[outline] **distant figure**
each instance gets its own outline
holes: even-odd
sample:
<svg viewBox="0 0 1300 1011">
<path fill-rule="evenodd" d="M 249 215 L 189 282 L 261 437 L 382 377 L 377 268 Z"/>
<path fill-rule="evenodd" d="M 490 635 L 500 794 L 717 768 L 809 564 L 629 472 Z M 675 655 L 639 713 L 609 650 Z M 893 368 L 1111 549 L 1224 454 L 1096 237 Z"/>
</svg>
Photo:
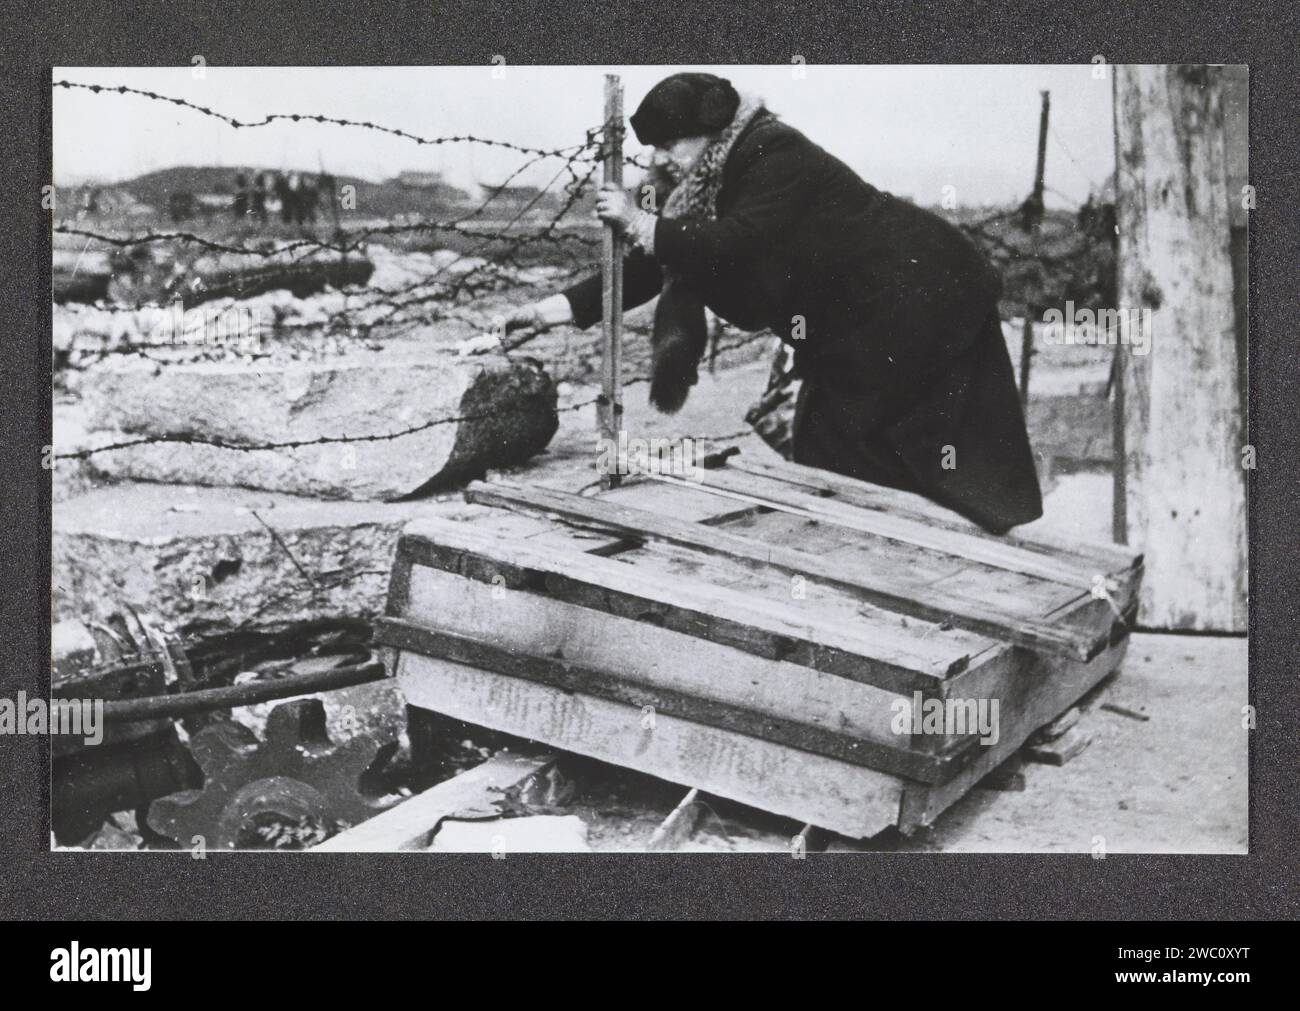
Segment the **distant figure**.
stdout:
<svg viewBox="0 0 1300 1011">
<path fill-rule="evenodd" d="M 286 175 L 280 172 L 275 179 L 275 192 L 280 202 L 280 212 L 282 221 L 286 224 L 291 224 L 294 219 L 295 188 L 297 183 L 297 174 Z"/>
<path fill-rule="evenodd" d="M 296 201 L 296 215 L 298 224 L 314 224 L 319 200 L 319 190 L 317 184 L 312 182 L 309 177 L 302 175 Z"/>
<path fill-rule="evenodd" d="M 314 221 L 318 196 L 316 189 L 299 171 L 277 176 L 276 191 L 281 203 L 281 216 L 284 223 L 301 225 Z"/>
<path fill-rule="evenodd" d="M 261 172 L 256 175 L 250 197 L 251 201 L 251 211 L 260 223 L 265 223 L 267 219 L 267 201 L 274 188 L 274 175 L 269 172 Z"/>
<path fill-rule="evenodd" d="M 233 213 L 235 218 L 241 221 L 248 216 L 250 209 L 250 190 L 247 176 L 242 172 L 235 175 L 235 192 L 233 204 Z"/>
<path fill-rule="evenodd" d="M 317 202 L 323 202 L 329 205 L 336 227 L 338 222 L 337 183 L 333 175 L 322 170 L 319 174 L 317 180 Z"/>
<path fill-rule="evenodd" d="M 197 201 L 193 194 L 185 191 L 171 193 L 168 199 L 168 211 L 173 223 L 180 223 L 192 217 L 196 210 Z"/>
</svg>

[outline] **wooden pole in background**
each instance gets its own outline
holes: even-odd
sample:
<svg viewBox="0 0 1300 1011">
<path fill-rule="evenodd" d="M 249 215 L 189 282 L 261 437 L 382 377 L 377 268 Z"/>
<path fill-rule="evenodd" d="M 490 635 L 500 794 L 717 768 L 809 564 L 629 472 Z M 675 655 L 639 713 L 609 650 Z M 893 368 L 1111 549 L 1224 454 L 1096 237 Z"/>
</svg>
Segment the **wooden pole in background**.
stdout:
<svg viewBox="0 0 1300 1011">
<path fill-rule="evenodd" d="M 1034 188 L 1032 199 L 1036 214 L 1034 228 L 1040 228 L 1044 209 L 1045 163 L 1050 106 L 1050 91 L 1042 90 L 1041 95 L 1040 130 L 1039 134 Z"/>
<path fill-rule="evenodd" d="M 1123 467 L 1128 543 L 1146 555 L 1138 622 L 1154 628 L 1245 632 L 1247 559 L 1245 473 L 1242 467 L 1243 425 L 1239 400 L 1221 78 L 1218 67 L 1190 65 L 1116 65 L 1117 207 L 1120 311 L 1151 310 L 1148 355 L 1136 354 L 1132 346 L 1119 346 L 1125 457 L 1115 463 Z"/>
<path fill-rule="evenodd" d="M 1025 224 L 1029 233 L 1030 256 L 1037 257 L 1039 253 L 1039 237 L 1044 211 L 1045 163 L 1050 106 L 1050 92 L 1045 90 L 1041 92 L 1041 107 L 1035 177 L 1033 190 L 1026 207 L 1027 211 Z M 1022 407 L 1027 413 L 1029 400 L 1029 382 L 1033 354 L 1033 319 L 1041 313 L 1042 307 L 1025 303 L 1021 343 L 1020 396 Z"/>
<path fill-rule="evenodd" d="M 602 399 L 598 406 L 598 421 L 600 436 L 616 444 L 622 425 L 623 412 L 621 379 L 623 306 L 623 267 L 624 239 L 613 226 L 606 224 L 603 230 L 602 261 Z M 605 114 L 602 183 L 623 186 L 623 85 L 618 75 L 605 75 Z M 602 488 L 618 487 L 620 476 L 612 472 L 602 475 Z"/>
</svg>

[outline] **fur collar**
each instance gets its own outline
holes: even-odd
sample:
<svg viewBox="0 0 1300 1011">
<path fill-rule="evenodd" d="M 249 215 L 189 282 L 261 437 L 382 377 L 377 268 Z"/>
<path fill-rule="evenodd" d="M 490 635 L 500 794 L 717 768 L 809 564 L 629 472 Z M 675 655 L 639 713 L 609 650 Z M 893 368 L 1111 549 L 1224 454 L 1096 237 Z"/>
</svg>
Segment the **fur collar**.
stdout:
<svg viewBox="0 0 1300 1011">
<path fill-rule="evenodd" d="M 758 97 L 742 93 L 740 103 L 731 123 L 706 147 L 686 171 L 663 205 L 662 216 L 666 218 L 694 218 L 712 220 L 716 218 L 716 204 L 721 185 L 724 166 L 737 140 L 758 114 L 764 110 L 763 101 Z"/>
</svg>

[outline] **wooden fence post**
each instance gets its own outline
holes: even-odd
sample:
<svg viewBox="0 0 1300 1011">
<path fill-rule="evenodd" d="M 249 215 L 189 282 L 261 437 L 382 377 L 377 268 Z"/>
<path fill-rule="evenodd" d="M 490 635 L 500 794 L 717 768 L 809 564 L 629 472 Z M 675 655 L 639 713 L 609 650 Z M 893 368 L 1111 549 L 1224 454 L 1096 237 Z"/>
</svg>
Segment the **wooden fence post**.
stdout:
<svg viewBox="0 0 1300 1011">
<path fill-rule="evenodd" d="M 1225 172 L 1222 94 L 1219 69 L 1203 65 L 1121 65 L 1115 67 L 1119 310 L 1128 312 L 1123 338 L 1136 337 L 1134 313 L 1149 309 L 1145 355 L 1138 340 L 1120 348 L 1125 456 L 1120 461 L 1128 543 L 1146 554 L 1139 623 L 1153 628 L 1240 631 L 1246 628 L 1247 548 L 1243 449 Z"/>
<path fill-rule="evenodd" d="M 613 226 L 606 224 L 603 230 L 602 261 L 602 399 L 598 406 L 598 424 L 601 438 L 617 443 L 623 415 L 622 388 L 623 263 L 624 239 Z M 623 187 L 623 85 L 618 75 L 605 75 L 605 113 L 602 182 Z M 601 476 L 602 488 L 618 487 L 620 475 L 613 470 Z"/>
</svg>

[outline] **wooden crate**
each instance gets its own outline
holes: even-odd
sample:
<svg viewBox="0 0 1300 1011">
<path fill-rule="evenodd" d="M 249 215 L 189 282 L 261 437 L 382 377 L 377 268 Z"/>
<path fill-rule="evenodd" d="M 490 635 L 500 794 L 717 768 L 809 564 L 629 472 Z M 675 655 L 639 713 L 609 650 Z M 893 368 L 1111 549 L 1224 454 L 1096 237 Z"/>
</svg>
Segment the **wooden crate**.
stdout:
<svg viewBox="0 0 1300 1011">
<path fill-rule="evenodd" d="M 1117 546 L 990 534 L 919 498 L 795 465 L 734 459 L 692 481 L 640 478 L 591 498 L 535 487 L 475 483 L 465 495 L 476 506 L 467 520 L 417 519 L 401 537 L 386 613 L 376 629 L 411 704 L 628 767 L 859 838 L 896 824 L 906 831 L 928 823 L 1026 740 L 1117 667 L 1140 575 L 1140 557 Z M 998 700 L 997 743 L 981 744 L 976 735 L 898 732 L 900 704 Z"/>
</svg>

